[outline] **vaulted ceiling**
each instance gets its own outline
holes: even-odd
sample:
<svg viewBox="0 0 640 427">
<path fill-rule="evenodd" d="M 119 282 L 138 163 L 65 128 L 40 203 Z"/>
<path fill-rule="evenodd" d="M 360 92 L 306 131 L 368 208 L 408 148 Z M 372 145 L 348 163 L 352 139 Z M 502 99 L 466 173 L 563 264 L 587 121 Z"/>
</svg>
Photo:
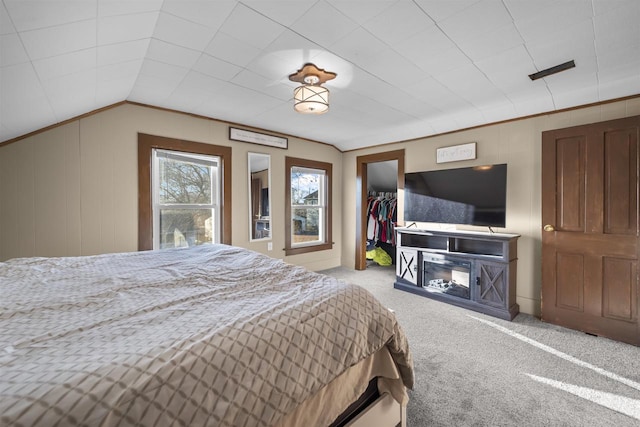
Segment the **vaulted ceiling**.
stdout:
<svg viewBox="0 0 640 427">
<path fill-rule="evenodd" d="M 249 0 L 76 0 L 2 0 L 0 4 L 0 143 L 124 100 L 185 112 L 328 143 L 345 150 L 426 136 L 510 119 L 640 94 L 640 1 L 634 0 Z M 292 93 L 297 84 L 287 78 L 309 61 L 338 75 L 324 85 L 331 91 L 330 111 L 322 115 L 303 115 L 293 111 Z M 577 67 L 533 82 L 527 75 L 574 59 Z"/>
</svg>

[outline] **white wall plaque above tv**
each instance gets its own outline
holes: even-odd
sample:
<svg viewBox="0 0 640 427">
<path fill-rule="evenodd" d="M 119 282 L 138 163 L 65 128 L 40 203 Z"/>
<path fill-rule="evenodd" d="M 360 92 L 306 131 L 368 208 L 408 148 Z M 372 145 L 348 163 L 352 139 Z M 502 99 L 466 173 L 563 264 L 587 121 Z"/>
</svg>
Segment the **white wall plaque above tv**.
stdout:
<svg viewBox="0 0 640 427">
<path fill-rule="evenodd" d="M 469 143 L 453 146 L 439 148 L 437 149 L 436 162 L 438 163 L 442 163 L 465 160 L 476 159 L 476 142 Z"/>
</svg>

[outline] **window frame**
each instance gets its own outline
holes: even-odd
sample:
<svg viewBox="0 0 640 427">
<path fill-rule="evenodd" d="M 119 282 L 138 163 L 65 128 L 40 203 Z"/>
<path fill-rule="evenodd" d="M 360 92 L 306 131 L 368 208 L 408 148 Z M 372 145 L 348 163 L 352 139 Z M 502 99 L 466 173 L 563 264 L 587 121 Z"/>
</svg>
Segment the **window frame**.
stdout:
<svg viewBox="0 0 640 427">
<path fill-rule="evenodd" d="M 174 151 L 165 149 L 153 148 L 152 151 L 153 160 L 152 169 L 152 203 L 154 230 L 153 239 L 154 249 L 161 249 L 160 226 L 160 216 L 163 209 L 191 210 L 210 209 L 215 213 L 214 217 L 215 223 L 212 231 L 214 238 L 212 243 L 220 243 L 216 241 L 220 235 L 220 193 L 219 189 L 221 181 L 221 161 L 220 157 L 216 156 Z M 160 170 L 160 163 L 162 158 L 203 166 L 211 169 L 213 172 L 210 177 L 211 198 L 209 203 L 169 203 L 160 201 L 160 187 L 161 183 Z"/>
<path fill-rule="evenodd" d="M 332 174 L 332 164 L 330 163 L 286 156 L 285 159 L 285 248 L 285 255 L 294 255 L 332 249 L 333 248 L 332 233 L 332 187 L 333 183 Z M 325 223 L 321 226 L 323 241 L 316 243 L 306 243 L 303 245 L 293 245 L 292 237 L 293 238 L 291 225 L 292 217 L 291 176 L 291 172 L 294 167 L 308 168 L 324 171 L 326 179 L 324 189 L 326 200 L 324 204 L 324 214 L 322 218 Z"/>
<path fill-rule="evenodd" d="M 153 230 L 152 177 L 153 149 L 176 151 L 191 154 L 199 154 L 219 157 L 221 170 L 220 203 L 220 242 L 224 244 L 231 244 L 232 217 L 231 200 L 231 147 L 202 143 L 138 133 L 138 251 L 153 250 Z"/>
</svg>

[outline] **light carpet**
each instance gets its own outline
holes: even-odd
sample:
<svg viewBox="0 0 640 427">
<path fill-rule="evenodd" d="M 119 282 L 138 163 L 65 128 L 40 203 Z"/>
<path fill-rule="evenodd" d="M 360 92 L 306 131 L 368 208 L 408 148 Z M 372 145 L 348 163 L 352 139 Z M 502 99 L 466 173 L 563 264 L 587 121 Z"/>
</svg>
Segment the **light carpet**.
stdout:
<svg viewBox="0 0 640 427">
<path fill-rule="evenodd" d="M 395 311 L 401 325 L 407 333 L 415 364 L 416 386 L 411 392 L 407 413 L 408 426 L 609 426 L 613 427 L 640 426 L 640 348 L 545 323 L 530 315 L 520 314 L 511 322 L 432 300 L 393 288 L 394 268 L 371 264 L 366 270 L 358 271 L 340 267 L 320 272 L 367 288 L 384 304 Z"/>
</svg>

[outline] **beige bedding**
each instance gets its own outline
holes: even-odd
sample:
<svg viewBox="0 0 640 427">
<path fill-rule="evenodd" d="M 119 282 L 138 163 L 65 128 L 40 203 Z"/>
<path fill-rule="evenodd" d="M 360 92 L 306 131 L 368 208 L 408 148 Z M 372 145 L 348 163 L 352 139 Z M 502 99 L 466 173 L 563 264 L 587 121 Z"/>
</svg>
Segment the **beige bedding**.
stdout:
<svg viewBox="0 0 640 427">
<path fill-rule="evenodd" d="M 406 405 L 408 400 L 406 389 L 396 365 L 387 348 L 383 347 L 377 352 L 349 368 L 297 407 L 293 412 L 286 415 L 278 421 L 277 427 L 322 426 L 328 426 L 353 402 L 354 402 L 364 393 L 369 381 L 375 378 L 380 394 L 389 392 L 399 404 Z"/>
<path fill-rule="evenodd" d="M 70 258 L 35 258 L 11 260 L 0 264 L 0 424 L 10 426 L 93 425 L 111 426 L 148 425 L 270 426 L 277 423 L 338 376 L 386 345 L 405 386 L 413 385 L 412 363 L 406 339 L 394 316 L 365 290 L 244 249 L 221 245 L 207 245 L 194 248 Z"/>
</svg>

